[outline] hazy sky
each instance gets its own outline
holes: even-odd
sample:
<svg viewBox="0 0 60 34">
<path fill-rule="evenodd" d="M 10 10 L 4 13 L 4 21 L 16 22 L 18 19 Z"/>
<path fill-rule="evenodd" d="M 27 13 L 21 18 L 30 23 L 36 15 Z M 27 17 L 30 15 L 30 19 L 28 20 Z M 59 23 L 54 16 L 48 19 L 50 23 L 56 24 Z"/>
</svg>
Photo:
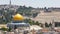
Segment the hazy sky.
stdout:
<svg viewBox="0 0 60 34">
<path fill-rule="evenodd" d="M 60 0 L 11 0 L 13 5 L 22 5 L 23 6 L 24 5 L 34 7 L 60 7 Z M 3 4 L 9 4 L 9 0 L 0 0 L 0 5 Z"/>
</svg>

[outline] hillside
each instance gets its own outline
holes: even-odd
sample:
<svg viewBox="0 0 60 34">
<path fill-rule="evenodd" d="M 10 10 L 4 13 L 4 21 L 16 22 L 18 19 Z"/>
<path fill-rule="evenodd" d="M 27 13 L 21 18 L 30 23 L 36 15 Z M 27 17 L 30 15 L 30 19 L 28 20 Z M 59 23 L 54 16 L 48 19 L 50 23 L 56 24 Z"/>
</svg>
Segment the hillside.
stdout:
<svg viewBox="0 0 60 34">
<path fill-rule="evenodd" d="M 30 17 L 34 17 L 37 16 L 38 12 L 35 12 L 35 11 L 36 8 L 29 7 L 23 6 L 11 5 L 12 6 L 6 5 L 0 5 L 0 23 L 6 23 L 11 21 L 14 14 L 15 15 L 17 13 L 19 13 L 23 15 L 24 16 Z M 32 11 L 33 9 L 34 11 L 34 12 Z"/>
</svg>

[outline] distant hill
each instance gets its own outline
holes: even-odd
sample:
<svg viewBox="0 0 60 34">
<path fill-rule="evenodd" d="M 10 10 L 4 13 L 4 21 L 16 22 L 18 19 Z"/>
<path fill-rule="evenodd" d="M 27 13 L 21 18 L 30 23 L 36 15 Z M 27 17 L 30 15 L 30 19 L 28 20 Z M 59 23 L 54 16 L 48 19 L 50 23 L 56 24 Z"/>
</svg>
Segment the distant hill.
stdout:
<svg viewBox="0 0 60 34">
<path fill-rule="evenodd" d="M 38 13 L 36 12 L 39 12 L 36 8 L 23 6 L 11 5 L 12 6 L 8 5 L 0 5 L 0 23 L 7 23 L 13 20 L 12 19 L 12 18 L 14 14 L 19 13 L 23 15 L 24 16 L 30 17 L 34 17 L 37 16 Z"/>
<path fill-rule="evenodd" d="M 15 15 L 16 13 L 19 13 L 26 17 L 35 18 L 36 16 L 37 18 L 40 16 L 39 14 L 44 11 L 44 13 L 51 13 L 51 12 L 60 12 L 60 8 L 57 8 L 57 7 L 54 8 L 54 7 L 51 7 L 51 8 L 46 8 L 45 6 L 44 8 L 33 8 L 34 7 L 18 6 L 18 5 L 0 5 L 0 23 L 6 23 L 12 21 L 12 16 Z M 38 16 L 38 17 L 37 17 Z"/>
</svg>

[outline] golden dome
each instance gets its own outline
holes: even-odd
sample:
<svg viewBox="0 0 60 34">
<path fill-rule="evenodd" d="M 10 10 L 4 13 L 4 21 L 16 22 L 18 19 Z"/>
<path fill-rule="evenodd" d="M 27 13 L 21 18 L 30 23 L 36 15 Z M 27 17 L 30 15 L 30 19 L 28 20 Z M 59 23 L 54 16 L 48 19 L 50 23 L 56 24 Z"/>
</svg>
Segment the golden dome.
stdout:
<svg viewBox="0 0 60 34">
<path fill-rule="evenodd" d="M 13 18 L 13 20 L 24 20 L 24 17 L 22 15 L 18 14 L 16 14 Z"/>
</svg>

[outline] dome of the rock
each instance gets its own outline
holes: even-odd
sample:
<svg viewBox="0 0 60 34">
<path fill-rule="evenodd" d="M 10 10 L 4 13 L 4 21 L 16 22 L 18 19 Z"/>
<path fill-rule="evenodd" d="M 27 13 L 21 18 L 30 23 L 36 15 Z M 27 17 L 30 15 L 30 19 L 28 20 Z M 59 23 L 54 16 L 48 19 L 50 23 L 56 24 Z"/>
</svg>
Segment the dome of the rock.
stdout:
<svg viewBox="0 0 60 34">
<path fill-rule="evenodd" d="M 24 17 L 22 15 L 18 14 L 16 14 L 13 18 L 13 20 L 24 20 Z"/>
</svg>

